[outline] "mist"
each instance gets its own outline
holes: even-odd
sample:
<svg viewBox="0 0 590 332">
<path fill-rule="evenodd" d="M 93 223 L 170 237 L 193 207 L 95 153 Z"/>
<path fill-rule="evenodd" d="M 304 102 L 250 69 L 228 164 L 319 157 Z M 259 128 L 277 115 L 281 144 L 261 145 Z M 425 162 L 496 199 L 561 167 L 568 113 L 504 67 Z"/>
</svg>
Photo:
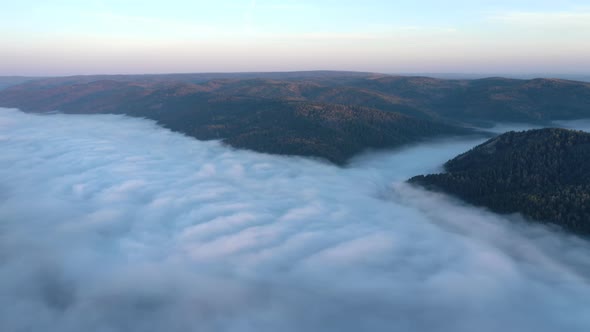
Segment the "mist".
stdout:
<svg viewBox="0 0 590 332">
<path fill-rule="evenodd" d="M 475 138 L 442 140 L 393 151 L 363 154 L 342 169 L 321 161 L 234 150 L 216 141 L 202 142 L 162 128 L 150 121 L 113 115 L 36 115 L 0 108 L 0 319 L 3 331 L 348 331 L 588 331 L 590 318 L 590 247 L 587 241 L 552 228 L 526 222 L 518 215 L 502 216 L 464 204 L 451 197 L 410 186 L 403 181 L 412 176 L 441 170 L 443 162 L 485 140 Z"/>
</svg>

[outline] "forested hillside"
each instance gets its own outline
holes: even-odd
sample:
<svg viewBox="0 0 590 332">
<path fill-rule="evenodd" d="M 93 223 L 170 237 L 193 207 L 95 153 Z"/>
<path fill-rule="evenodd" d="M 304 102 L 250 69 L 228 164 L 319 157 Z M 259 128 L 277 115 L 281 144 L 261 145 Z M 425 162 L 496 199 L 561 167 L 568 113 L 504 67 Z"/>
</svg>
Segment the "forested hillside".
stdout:
<svg viewBox="0 0 590 332">
<path fill-rule="evenodd" d="M 451 160 L 445 164 L 446 173 L 413 177 L 410 182 L 431 189 L 444 191 L 473 204 L 487 207 L 496 212 L 505 213 L 519 212 L 526 216 L 538 221 L 554 223 L 577 233 L 590 234 L 590 133 L 561 129 L 541 129 L 522 132 L 511 132 L 498 136 Z"/>
<path fill-rule="evenodd" d="M 46 112 L 57 111 L 82 114 L 111 113 L 150 118 L 169 128 L 200 139 L 221 139 L 232 146 L 266 152 L 321 157 L 341 165 L 356 153 L 368 148 L 391 148 L 433 137 L 473 134 L 467 127 L 492 125 L 497 122 L 524 122 L 546 124 L 554 120 L 590 118 L 590 83 L 551 79 L 522 80 L 499 78 L 472 80 L 447 80 L 424 77 L 410 77 L 365 73 L 337 72 L 293 72 L 287 73 L 196 74 L 89 76 L 80 76 L 34 79 L 0 90 L 0 107 L 13 107 L 29 112 Z"/>
</svg>

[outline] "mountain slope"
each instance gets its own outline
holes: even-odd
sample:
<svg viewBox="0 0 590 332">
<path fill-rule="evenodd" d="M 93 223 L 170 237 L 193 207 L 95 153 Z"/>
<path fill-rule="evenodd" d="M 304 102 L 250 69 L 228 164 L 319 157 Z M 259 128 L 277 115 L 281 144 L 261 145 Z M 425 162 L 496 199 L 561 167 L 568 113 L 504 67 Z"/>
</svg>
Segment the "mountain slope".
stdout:
<svg viewBox="0 0 590 332">
<path fill-rule="evenodd" d="M 167 127 L 201 139 L 223 139 L 232 146 L 266 152 L 322 157 L 339 164 L 366 148 L 389 148 L 441 135 L 460 135 L 472 133 L 467 126 L 517 121 L 544 123 L 554 120 L 590 118 L 590 83 L 548 79 L 522 80 L 495 78 L 472 80 L 447 80 L 423 77 L 407 77 L 365 73 L 331 72 L 294 72 L 290 73 L 196 74 L 90 76 L 81 76 L 39 79 L 8 87 L 0 91 L 0 107 L 13 107 L 32 112 L 45 112 L 58 110 L 67 113 L 115 113 L 152 119 Z"/>
<path fill-rule="evenodd" d="M 211 81 L 204 84 L 195 84 L 183 82 L 123 82 L 112 79 L 57 86 L 44 82 L 33 82 L 12 88 L 0 97 L 2 106 L 18 107 L 26 111 L 45 112 L 57 110 L 67 113 L 80 113 L 84 114 L 107 113 L 124 114 L 152 119 L 168 128 L 201 139 L 222 139 L 231 146 L 269 153 L 308 156 L 323 158 L 340 165 L 356 154 L 368 148 L 390 148 L 437 136 L 471 134 L 471 130 L 441 122 L 417 118 L 394 112 L 359 106 L 305 101 L 305 98 L 265 98 L 251 93 L 237 93 L 235 89 L 254 88 L 258 94 L 268 90 L 267 84 L 251 85 L 250 81 Z M 286 83 L 272 83 L 274 89 L 287 90 L 291 87 Z"/>
<path fill-rule="evenodd" d="M 428 188 L 443 191 L 456 196 L 472 204 L 483 206 L 500 213 L 510 213 L 519 212 L 535 220 L 557 224 L 568 230 L 583 234 L 590 234 L 590 133 L 561 129 L 541 129 L 522 132 L 511 132 L 498 136 L 451 160 L 445 164 L 446 173 L 414 177 L 408 181 Z"/>
<path fill-rule="evenodd" d="M 187 87 L 185 93 L 208 93 L 229 97 L 244 97 L 350 105 L 375 108 L 385 111 L 394 111 L 417 117 L 474 124 L 497 122 L 546 122 L 554 120 L 565 120 L 590 118 L 590 83 L 553 79 L 540 79 L 524 80 L 500 78 L 492 78 L 472 80 L 449 80 L 421 77 L 409 77 L 359 73 L 319 72 L 298 73 L 238 74 L 218 74 L 218 78 L 213 74 L 156 75 L 120 76 L 81 76 L 41 79 L 10 87 L 0 92 L 0 106 L 15 107 L 32 111 L 42 111 L 50 107 L 62 109 L 68 107 L 59 103 L 59 97 L 69 101 L 82 88 L 88 96 L 100 97 L 113 89 L 141 88 L 154 90 L 165 89 L 175 85 Z M 76 107 L 89 107 L 93 104 L 80 99 Z M 108 100 L 112 103 L 126 103 L 124 99 Z"/>
</svg>

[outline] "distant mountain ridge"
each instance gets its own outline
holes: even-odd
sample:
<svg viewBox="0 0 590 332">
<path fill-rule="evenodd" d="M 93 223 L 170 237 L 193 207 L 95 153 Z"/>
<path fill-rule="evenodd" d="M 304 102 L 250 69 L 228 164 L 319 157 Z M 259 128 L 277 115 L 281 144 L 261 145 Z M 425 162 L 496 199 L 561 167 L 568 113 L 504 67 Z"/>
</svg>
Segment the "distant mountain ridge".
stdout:
<svg viewBox="0 0 590 332">
<path fill-rule="evenodd" d="M 201 139 L 220 138 L 232 146 L 264 152 L 322 157 L 341 165 L 357 152 L 367 148 L 389 148 L 443 135 L 465 135 L 474 133 L 465 127 L 488 125 L 494 122 L 523 122 L 546 123 L 553 120 L 590 118 L 590 83 L 551 79 L 520 80 L 500 78 L 472 80 L 448 80 L 423 77 L 407 77 L 368 73 L 318 71 L 313 72 L 268 73 L 83 76 L 35 79 L 0 90 L 0 106 L 17 108 L 31 112 L 45 112 L 58 110 L 67 113 L 113 113 L 150 118 L 167 127 Z"/>
<path fill-rule="evenodd" d="M 440 190 L 458 197 L 469 203 L 490 208 L 493 211 L 501 213 L 520 213 L 537 221 L 554 223 L 568 230 L 582 234 L 590 234 L 590 133 L 563 129 L 550 128 L 518 132 L 509 132 L 492 139 L 449 161 L 444 165 L 446 173 L 417 176 L 408 181 L 435 190 Z"/>
</svg>

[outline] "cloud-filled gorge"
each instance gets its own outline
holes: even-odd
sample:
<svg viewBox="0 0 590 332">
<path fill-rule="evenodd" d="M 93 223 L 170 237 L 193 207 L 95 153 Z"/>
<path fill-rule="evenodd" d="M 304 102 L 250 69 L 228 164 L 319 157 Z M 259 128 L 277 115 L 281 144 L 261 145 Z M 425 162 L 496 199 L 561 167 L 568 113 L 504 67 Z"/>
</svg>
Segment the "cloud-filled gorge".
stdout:
<svg viewBox="0 0 590 332">
<path fill-rule="evenodd" d="M 364 155 L 344 169 L 312 160 L 232 150 L 216 142 L 200 142 L 162 128 L 149 121 L 112 115 L 32 115 L 13 110 L 0 110 L 0 319 L 3 331 L 439 331 L 587 331 L 590 324 L 590 247 L 585 240 L 467 206 L 442 194 L 430 193 L 404 184 L 405 178 L 439 169 L 443 162 L 482 140 L 456 140 L 421 145 L 399 151 Z"/>
</svg>

